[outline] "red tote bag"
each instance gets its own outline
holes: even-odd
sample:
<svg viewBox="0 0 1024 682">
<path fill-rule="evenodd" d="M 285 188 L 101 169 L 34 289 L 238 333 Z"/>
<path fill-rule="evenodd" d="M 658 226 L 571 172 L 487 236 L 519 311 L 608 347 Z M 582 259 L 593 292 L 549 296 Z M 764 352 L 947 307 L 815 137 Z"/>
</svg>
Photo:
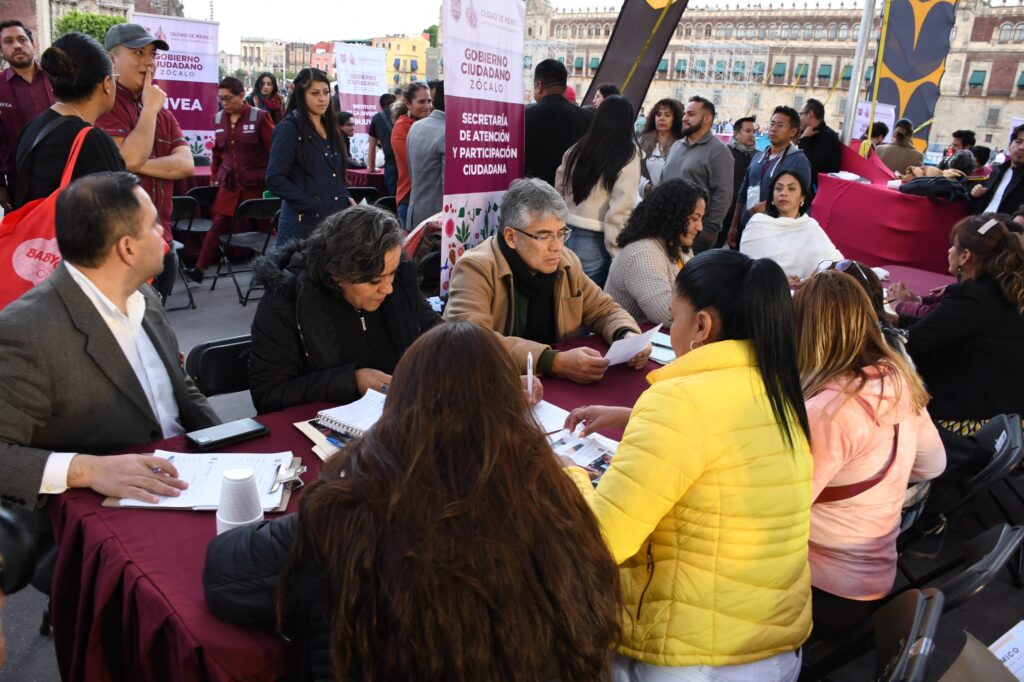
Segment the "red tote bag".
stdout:
<svg viewBox="0 0 1024 682">
<path fill-rule="evenodd" d="M 48 196 L 27 203 L 20 208 L 5 215 L 0 226 L 0 310 L 53 273 L 61 259 L 55 233 L 55 208 L 58 196 L 69 183 L 80 151 L 86 137 L 92 126 L 81 129 L 75 138 L 58 188 Z"/>
</svg>

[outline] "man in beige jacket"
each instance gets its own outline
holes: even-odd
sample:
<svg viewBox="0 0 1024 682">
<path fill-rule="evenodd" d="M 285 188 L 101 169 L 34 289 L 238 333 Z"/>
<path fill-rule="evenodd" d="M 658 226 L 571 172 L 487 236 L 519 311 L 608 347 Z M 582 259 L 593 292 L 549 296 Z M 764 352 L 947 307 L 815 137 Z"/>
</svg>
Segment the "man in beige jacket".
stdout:
<svg viewBox="0 0 1024 682">
<path fill-rule="evenodd" d="M 609 363 L 596 351 L 586 346 L 565 351 L 555 351 L 551 345 L 576 336 L 583 327 L 601 335 L 608 343 L 639 332 L 637 322 L 583 273 L 579 258 L 563 244 L 569 232 L 565 225 L 567 209 L 563 199 L 550 185 L 536 178 L 516 180 L 504 195 L 500 210 L 501 231 L 464 254 L 453 269 L 449 300 L 444 315 L 446 320 L 469 320 L 498 333 L 520 372 L 526 372 L 528 354 L 533 353 L 536 374 L 560 376 L 582 384 L 595 382 L 603 377 Z M 638 370 L 645 365 L 651 350 L 649 346 L 630 360 L 629 365 Z"/>
</svg>

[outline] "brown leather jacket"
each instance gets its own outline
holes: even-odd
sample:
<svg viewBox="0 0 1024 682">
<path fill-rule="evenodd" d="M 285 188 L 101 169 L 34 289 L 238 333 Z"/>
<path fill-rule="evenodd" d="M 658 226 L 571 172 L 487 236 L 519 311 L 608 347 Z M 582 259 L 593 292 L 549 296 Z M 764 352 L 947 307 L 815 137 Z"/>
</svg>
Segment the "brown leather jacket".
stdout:
<svg viewBox="0 0 1024 682">
<path fill-rule="evenodd" d="M 536 361 L 549 345 L 507 335 L 511 330 L 514 318 L 513 279 L 511 269 L 493 236 L 464 254 L 456 264 L 452 272 L 449 301 L 443 316 L 448 321 L 464 320 L 474 322 L 497 333 L 520 371 L 526 372 L 527 354 L 532 352 Z M 576 336 L 582 326 L 600 335 L 610 344 L 618 330 L 627 329 L 639 333 L 639 328 L 633 318 L 584 274 L 579 258 L 566 247 L 561 253 L 555 287 L 555 311 L 558 341 Z"/>
</svg>

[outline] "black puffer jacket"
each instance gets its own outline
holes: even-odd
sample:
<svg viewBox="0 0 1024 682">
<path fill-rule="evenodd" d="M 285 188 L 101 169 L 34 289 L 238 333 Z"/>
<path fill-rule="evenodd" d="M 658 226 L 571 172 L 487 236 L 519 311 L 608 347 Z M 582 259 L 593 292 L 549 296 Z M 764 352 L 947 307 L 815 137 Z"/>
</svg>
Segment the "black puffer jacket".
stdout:
<svg viewBox="0 0 1024 682">
<path fill-rule="evenodd" d="M 333 680 L 329 642 L 329 622 L 323 603 L 319 571 L 312 555 L 302 562 L 292 588 L 285 596 L 282 627 L 278 628 L 275 603 L 278 580 L 286 565 L 296 537 L 298 514 L 291 514 L 274 520 L 232 530 L 214 538 L 208 547 L 204 569 L 203 584 L 208 608 L 219 619 L 236 624 L 278 631 L 301 646 L 301 659 L 297 679 L 317 682 Z"/>
<path fill-rule="evenodd" d="M 403 260 L 396 273 L 392 292 L 377 311 L 362 314 L 345 301 L 340 291 L 324 289 L 309 278 L 302 252 L 297 245 L 292 245 L 255 263 L 255 278 L 268 289 L 260 302 L 252 324 L 252 342 L 250 356 L 250 389 L 257 412 L 264 413 L 317 401 L 326 401 L 343 404 L 359 398 L 355 377 L 356 369 L 371 368 L 390 374 L 405 348 L 441 319 L 418 292 L 415 265 Z"/>
</svg>

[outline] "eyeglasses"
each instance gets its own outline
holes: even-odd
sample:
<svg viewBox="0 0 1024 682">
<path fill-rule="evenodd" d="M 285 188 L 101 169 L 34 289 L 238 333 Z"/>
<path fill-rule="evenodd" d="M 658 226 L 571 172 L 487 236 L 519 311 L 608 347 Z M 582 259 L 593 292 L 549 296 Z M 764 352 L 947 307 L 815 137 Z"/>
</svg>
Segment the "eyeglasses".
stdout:
<svg viewBox="0 0 1024 682">
<path fill-rule="evenodd" d="M 815 274 L 828 270 L 834 269 L 842 272 L 846 272 L 852 268 L 856 270 L 865 281 L 871 281 L 865 273 L 863 268 L 857 261 L 850 259 L 845 259 L 838 261 L 827 259 L 819 262 L 814 271 Z"/>
<path fill-rule="evenodd" d="M 224 96 L 217 96 L 217 100 L 221 102 L 227 102 L 232 100 L 240 96 L 241 95 L 236 95 L 232 94 L 234 95 Z"/>
<path fill-rule="evenodd" d="M 543 243 L 548 243 L 555 239 L 564 243 L 572 232 L 572 228 L 566 227 L 556 232 L 545 232 L 535 235 L 518 228 L 510 228 L 536 241 Z"/>
</svg>

